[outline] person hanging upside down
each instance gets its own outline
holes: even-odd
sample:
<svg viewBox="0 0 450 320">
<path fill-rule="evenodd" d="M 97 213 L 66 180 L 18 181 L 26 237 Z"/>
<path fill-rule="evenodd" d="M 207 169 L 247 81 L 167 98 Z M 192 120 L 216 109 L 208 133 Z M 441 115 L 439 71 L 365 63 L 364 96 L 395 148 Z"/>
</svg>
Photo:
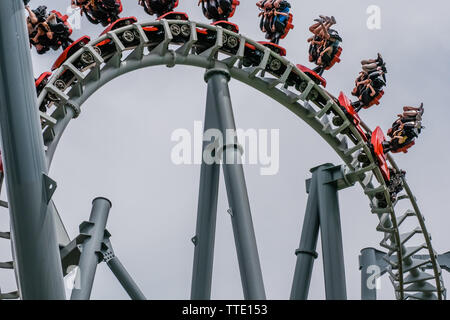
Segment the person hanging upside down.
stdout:
<svg viewBox="0 0 450 320">
<path fill-rule="evenodd" d="M 38 24 L 41 23 L 45 22 L 48 16 L 47 11 L 47 7 L 45 6 L 40 6 L 37 8 L 33 10 L 27 5 L 25 8 L 28 12 L 28 16 L 26 20 L 28 33 L 29 35 L 30 40 L 36 37 L 36 35 L 38 30 L 37 29 Z M 31 40 L 30 42 L 30 46 L 32 45 Z"/>
<path fill-rule="evenodd" d="M 279 33 L 284 32 L 286 25 L 286 23 L 289 17 L 289 14 L 291 6 L 287 1 L 279 0 L 275 0 L 273 4 L 274 9 L 273 10 L 274 17 L 272 27 L 272 33 L 281 32 Z"/>
<path fill-rule="evenodd" d="M 424 127 L 422 125 L 422 117 L 424 112 L 423 103 L 419 108 L 414 107 L 404 107 L 404 111 L 394 123 L 391 129 L 389 129 L 387 134 L 391 139 L 384 147 L 385 152 L 391 152 L 395 153 L 400 152 L 406 152 L 410 147 L 414 145 L 415 140 L 419 135 Z"/>
<path fill-rule="evenodd" d="M 139 0 L 137 3 L 143 7 L 145 12 L 150 15 L 155 15 L 159 17 L 169 12 L 173 11 L 176 6 L 177 8 L 178 2 L 178 0 Z"/>
<path fill-rule="evenodd" d="M 285 37 L 289 29 L 293 27 L 290 23 L 291 17 L 290 10 L 291 6 L 289 2 L 284 0 L 264 0 L 260 1 L 256 4 L 261 11 L 258 16 L 262 17 L 261 18 L 260 23 L 260 28 L 262 32 L 266 33 L 266 39 L 267 39 L 276 44 L 278 44 L 280 39 Z"/>
<path fill-rule="evenodd" d="M 238 0 L 199 0 L 198 3 L 199 7 L 201 4 L 203 13 L 207 19 L 211 19 L 215 22 L 220 21 L 227 21 L 234 13 L 236 6 L 240 4 Z"/>
<path fill-rule="evenodd" d="M 89 21 L 94 24 L 101 24 L 104 26 L 108 25 L 119 19 L 119 15 L 122 9 L 121 0 L 72 0 L 72 6 L 80 8 L 82 13 L 84 13 Z"/>
<path fill-rule="evenodd" d="M 376 103 L 378 104 L 378 101 L 383 94 L 383 88 L 386 84 L 386 79 L 387 67 L 379 53 L 377 59 L 368 59 L 361 62 L 363 70 L 359 74 L 355 81 L 355 86 L 352 91 L 352 95 L 357 96 L 359 100 L 352 103 L 353 106 L 357 112 L 363 107 L 367 108 Z"/>
<path fill-rule="evenodd" d="M 422 117 L 424 112 L 423 104 L 423 102 L 419 108 L 415 107 L 405 106 L 403 109 L 404 112 L 401 114 L 397 114 L 398 118 L 393 124 L 391 128 L 388 132 L 388 136 L 393 137 L 394 132 L 398 131 L 400 127 L 402 127 L 405 123 L 409 123 L 413 122 L 415 123 L 420 122 L 422 121 Z"/>
<path fill-rule="evenodd" d="M 324 39 L 324 43 L 322 47 L 323 48 L 320 53 L 318 58 L 317 63 L 320 66 L 326 66 L 330 64 L 333 58 L 336 54 L 338 50 L 340 43 L 341 41 L 342 43 L 342 38 L 341 38 L 336 30 L 330 29 L 326 35 Z"/>
<path fill-rule="evenodd" d="M 307 40 L 310 45 L 309 48 L 309 61 L 314 63 L 318 66 L 313 70 L 320 75 L 326 70 L 332 67 L 335 63 L 340 62 L 339 57 L 342 51 L 340 44 L 342 39 L 337 31 L 330 28 L 337 23 L 336 20 L 332 15 L 331 17 L 320 15 L 320 19 L 314 19 L 315 23 L 308 29 L 314 34 Z"/>
<path fill-rule="evenodd" d="M 47 18 L 44 22 L 39 23 L 36 27 L 36 32 L 34 37 L 30 39 L 30 43 L 35 46 L 38 53 L 41 54 L 47 52 L 54 43 L 54 39 L 55 35 L 51 29 L 49 24 L 56 24 L 56 14 L 52 13 Z"/>
<path fill-rule="evenodd" d="M 370 106 L 373 100 L 379 95 L 383 88 L 386 84 L 379 76 L 380 72 L 375 72 L 377 73 L 368 74 L 368 78 L 362 81 L 357 83 L 357 93 L 360 93 L 358 101 L 352 103 L 352 105 L 358 113 L 361 108 Z"/>
<path fill-rule="evenodd" d="M 50 48 L 57 50 L 62 46 L 64 49 L 68 47 L 72 41 L 70 38 L 71 30 L 70 26 L 66 20 L 68 16 L 62 16 L 58 11 L 52 11 L 50 15 L 47 14 L 47 6 L 41 6 L 34 10 L 31 10 L 27 5 L 26 9 L 28 12 L 27 25 L 30 41 L 30 46 L 33 45 L 36 47 L 38 54 L 42 54 L 50 50 Z"/>
</svg>

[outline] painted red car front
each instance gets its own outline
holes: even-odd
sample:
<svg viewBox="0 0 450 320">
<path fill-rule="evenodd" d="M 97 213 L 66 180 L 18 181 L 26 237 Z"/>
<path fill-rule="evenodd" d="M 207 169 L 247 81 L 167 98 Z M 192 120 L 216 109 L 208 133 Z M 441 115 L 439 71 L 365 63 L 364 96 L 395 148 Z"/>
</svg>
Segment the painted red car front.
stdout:
<svg viewBox="0 0 450 320">
<path fill-rule="evenodd" d="M 321 85 L 325 88 L 327 84 L 326 80 L 314 71 L 300 64 L 297 64 L 297 68 L 301 71 L 306 74 L 311 78 L 312 77 L 319 81 Z"/>
<path fill-rule="evenodd" d="M 381 128 L 378 126 L 372 133 L 371 142 L 375 156 L 379 163 L 379 167 L 383 176 L 386 181 L 390 181 L 390 173 L 387 162 L 386 156 L 384 152 L 383 143 L 386 139 L 383 133 Z"/>
<path fill-rule="evenodd" d="M 51 69 L 53 71 L 57 69 L 71 56 L 77 51 L 81 48 L 81 44 L 86 44 L 90 42 L 90 37 L 86 36 L 83 36 L 83 37 L 75 41 L 68 47 L 64 50 L 64 51 L 58 58 L 53 65 Z"/>
<path fill-rule="evenodd" d="M 342 107 L 344 107 L 347 112 L 347 113 L 351 118 L 357 130 L 365 141 L 367 142 L 368 140 L 366 134 L 360 125 L 361 120 L 358 114 L 354 109 L 349 98 L 342 92 L 341 91 L 338 99 L 339 103 Z"/>
</svg>

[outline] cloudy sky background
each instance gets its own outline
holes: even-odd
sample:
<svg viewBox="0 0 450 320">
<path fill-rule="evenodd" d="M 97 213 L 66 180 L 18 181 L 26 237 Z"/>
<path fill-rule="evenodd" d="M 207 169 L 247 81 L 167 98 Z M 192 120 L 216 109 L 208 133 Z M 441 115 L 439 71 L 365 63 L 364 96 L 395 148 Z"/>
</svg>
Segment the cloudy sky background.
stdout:
<svg viewBox="0 0 450 320">
<path fill-rule="evenodd" d="M 89 216 L 92 199 L 98 196 L 108 197 L 113 203 L 108 225 L 116 253 L 150 299 L 189 299 L 194 246 L 189 242 L 195 231 L 200 165 L 176 166 L 169 160 L 174 143 L 169 140 L 173 131 L 182 127 L 193 131 L 194 120 L 203 120 L 206 91 L 202 70 L 191 67 L 178 66 L 172 69 L 157 67 L 137 71 L 114 80 L 101 89 L 84 104 L 81 116 L 71 123 L 59 146 L 50 175 L 59 183 L 54 199 L 71 237 L 78 235 L 78 225 Z M 436 250 L 440 253 L 450 250 L 448 193 L 450 188 L 448 166 L 450 162 L 446 130 L 450 113 L 447 104 L 450 98 L 449 58 L 450 4 L 446 1 L 434 1 L 432 6 L 423 1 L 353 0 L 326 0 L 315 2 L 291 0 L 295 28 L 282 43 L 291 62 L 308 65 L 307 49 L 308 27 L 319 14 L 334 15 L 338 22 L 336 28 L 344 39 L 342 61 L 324 75 L 328 82 L 327 90 L 336 95 L 342 90 L 349 95 L 363 58 L 371 58 L 381 51 L 388 67 L 388 85 L 381 105 L 361 112 L 362 119 L 373 128 L 379 124 L 385 132 L 404 106 L 425 103 L 424 125 L 426 129 L 410 153 L 396 156 L 398 164 L 407 171 L 407 177 L 424 215 Z M 330 147 L 305 124 L 286 109 L 255 90 L 233 80 L 230 85 L 237 126 L 243 129 L 280 129 L 280 170 L 276 176 L 260 176 L 258 166 L 246 165 L 245 170 L 267 295 L 271 299 L 285 299 L 289 297 L 295 263 L 294 252 L 298 245 L 306 204 L 305 181 L 309 176 L 310 168 L 326 162 L 341 163 Z M 382 235 L 374 230 L 378 219 L 370 213 L 368 201 L 358 186 L 340 193 L 348 298 L 360 299 L 359 251 L 365 247 L 378 245 Z M 213 299 L 243 298 L 225 189 L 221 180 L 219 200 L 213 286 Z M 92 299 L 128 299 L 126 294 L 104 263 L 98 267 Z M 256 1 L 242 0 L 232 21 L 239 25 L 243 34 L 255 40 L 264 40 L 258 25 Z M 312 299 L 324 299 L 322 258 L 316 260 L 310 293 Z M 32 50 L 35 76 L 49 69 L 61 51 L 39 56 Z M 368 6 L 373 4 L 381 7 L 381 30 L 369 30 L 366 26 Z M 123 17 L 134 15 L 141 21 L 152 20 L 134 0 L 122 0 L 124 5 Z M 206 22 L 195 0 L 181 0 L 178 10 L 187 12 L 192 20 Z M 102 32 L 103 27 L 90 25 L 84 17 L 81 30 L 74 30 L 73 39 L 86 34 L 94 38 Z M 71 1 L 51 0 L 31 0 L 32 7 L 44 4 L 63 13 Z M 3 271 L 0 275 L 2 290 L 14 289 L 11 271 Z M 393 299 L 393 289 L 385 277 L 378 297 L 385 299 Z M 7 252 L 8 244 L 1 243 L 2 252 Z M 7 220 L 2 216 L 2 223 L 7 229 Z"/>
</svg>

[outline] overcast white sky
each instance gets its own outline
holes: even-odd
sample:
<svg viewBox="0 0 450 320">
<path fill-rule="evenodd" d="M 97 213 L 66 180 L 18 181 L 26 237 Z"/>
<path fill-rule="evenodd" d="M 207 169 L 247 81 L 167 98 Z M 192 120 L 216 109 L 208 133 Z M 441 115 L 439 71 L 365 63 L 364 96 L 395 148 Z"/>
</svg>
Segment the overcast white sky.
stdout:
<svg viewBox="0 0 450 320">
<path fill-rule="evenodd" d="M 89 216 L 92 199 L 99 195 L 107 197 L 114 203 L 108 225 L 116 253 L 150 299 L 189 299 L 194 245 L 189 241 L 195 232 L 199 172 L 200 166 L 175 166 L 170 160 L 172 132 L 180 127 L 193 131 L 194 120 L 203 120 L 206 91 L 202 69 L 178 66 L 172 69 L 161 67 L 146 69 L 122 76 L 105 86 L 84 104 L 81 116 L 71 123 L 57 151 L 50 175 L 59 183 L 54 198 L 71 237 L 78 235 L 78 225 Z M 432 6 L 424 1 L 348 0 L 299 1 L 291 0 L 295 28 L 282 43 L 291 61 L 308 65 L 307 50 L 308 27 L 319 14 L 334 15 L 339 23 L 336 27 L 344 39 L 342 61 L 324 75 L 328 82 L 328 90 L 336 96 L 341 89 L 349 95 L 363 58 L 375 57 L 381 51 L 388 65 L 388 84 L 381 105 L 361 112 L 362 118 L 372 127 L 379 125 L 386 131 L 404 106 L 425 103 L 424 125 L 426 129 L 410 153 L 395 156 L 400 166 L 408 172 L 407 177 L 424 215 L 436 249 L 440 253 L 450 250 L 448 228 L 450 223 L 448 198 L 450 175 L 447 166 L 450 161 L 446 130 L 450 113 L 447 104 L 450 97 L 449 59 L 450 45 L 448 41 L 450 4 L 446 1 L 434 1 Z M 285 299 L 289 297 L 295 263 L 294 252 L 298 245 L 306 205 L 305 182 L 310 168 L 326 162 L 341 163 L 329 146 L 301 121 L 283 107 L 252 89 L 233 80 L 230 84 L 237 125 L 241 129 L 280 129 L 280 172 L 274 176 L 259 176 L 259 166 L 245 166 L 247 182 L 267 294 L 270 299 Z M 358 255 L 361 248 L 378 245 L 382 235 L 374 230 L 378 219 L 370 213 L 368 201 L 358 186 L 340 193 L 348 298 L 360 299 L 360 275 L 358 269 Z M 219 199 L 213 289 L 213 299 L 243 298 L 224 185 L 222 180 Z M 127 295 L 103 263 L 98 269 L 92 299 L 126 299 Z M 243 0 L 232 20 L 240 26 L 242 33 L 256 40 L 264 40 L 258 26 L 256 1 Z M 310 299 L 324 299 L 322 260 L 320 256 L 316 263 L 311 286 Z M 35 75 L 48 70 L 61 51 L 39 56 L 32 50 Z M 381 30 L 371 31 L 366 26 L 366 8 L 373 3 L 381 8 Z M 122 0 L 124 5 L 123 17 L 133 15 L 141 21 L 155 19 L 146 15 L 136 0 Z M 187 12 L 192 20 L 206 22 L 195 0 L 180 0 L 179 10 Z M 83 18 L 81 30 L 74 30 L 74 39 L 86 34 L 95 38 L 104 28 L 91 25 Z M 50 8 L 64 12 L 71 1 L 51 0 L 31 0 L 32 8 L 44 3 Z M 14 287 L 11 272 L 2 270 L 0 279 L 3 292 Z M 379 296 L 385 299 L 393 299 L 393 289 L 385 277 Z M 9 245 L 2 243 L 1 252 L 7 252 Z M 7 229 L 7 221 L 3 216 L 2 223 Z"/>
</svg>

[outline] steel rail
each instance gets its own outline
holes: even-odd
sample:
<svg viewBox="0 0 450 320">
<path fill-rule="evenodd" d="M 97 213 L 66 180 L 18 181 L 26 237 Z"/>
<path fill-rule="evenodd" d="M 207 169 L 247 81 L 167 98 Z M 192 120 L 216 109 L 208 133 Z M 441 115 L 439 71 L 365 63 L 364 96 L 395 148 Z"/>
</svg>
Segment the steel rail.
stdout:
<svg viewBox="0 0 450 320">
<path fill-rule="evenodd" d="M 160 21 L 138 23 L 112 31 L 91 42 L 72 56 L 55 72 L 38 98 L 38 106 L 42 103 L 49 93 L 57 97 L 51 116 L 41 114 L 44 125 L 43 130 L 48 164 L 50 168 L 58 144 L 70 121 L 79 115 L 83 103 L 106 83 L 126 73 L 143 68 L 160 65 L 171 67 L 178 65 L 188 65 L 206 69 L 216 66 L 229 69 L 231 77 L 263 93 L 284 106 L 304 121 L 326 141 L 344 162 L 348 169 L 346 173 L 348 178 L 359 182 L 369 199 L 372 213 L 377 214 L 380 220 L 377 230 L 385 233 L 384 237 L 380 245 L 390 250 L 386 259 L 392 264 L 391 279 L 398 299 L 443 299 L 445 295 L 441 274 L 422 215 L 405 179 L 403 185 L 419 222 L 420 230 L 425 236 L 426 244 L 422 249 L 428 250 L 434 273 L 432 278 L 436 283 L 436 287 L 430 285 L 420 266 L 415 267 L 410 248 L 403 245 L 417 233 L 403 239 L 398 227 L 408 216 L 398 218 L 395 213 L 395 203 L 391 202 L 389 190 L 369 147 L 337 103 L 335 98 L 298 69 L 294 64 L 257 42 L 243 36 L 222 28 L 192 21 L 162 20 Z M 85 52 L 90 52 L 95 60 L 94 64 L 82 72 L 76 73 L 76 80 L 63 92 L 56 87 L 55 83 L 65 70 L 73 70 L 73 63 Z M 190 25 L 190 38 L 181 43 L 174 43 L 171 24 Z M 106 62 L 94 49 L 96 45 L 108 39 L 115 44 L 116 52 Z M 244 68 L 243 61 L 246 57 L 246 44 L 250 45 L 263 54 L 260 64 Z M 126 30 L 134 30 L 139 34 L 140 44 L 128 49 L 118 36 Z M 155 46 L 142 29 L 151 26 L 164 29 L 164 39 Z M 203 43 L 198 40 L 197 31 L 204 28 L 215 35 L 215 44 Z M 224 35 L 237 38 L 239 45 L 235 52 L 229 51 L 223 42 Z M 275 59 L 280 62 L 284 71 L 280 74 L 271 69 L 269 62 Z M 337 115 L 344 120 L 343 125 L 336 127 L 331 124 L 329 114 Z M 375 193 L 383 193 L 388 207 L 379 208 Z M 360 152 L 365 152 L 371 164 L 364 166 L 356 159 Z M 293 88 L 292 77 L 296 83 L 303 82 L 307 85 L 303 91 Z M 408 271 L 413 278 L 406 281 L 413 284 L 405 289 L 404 275 Z M 351 134 L 357 140 L 349 147 L 347 136 Z M 394 169 L 399 169 L 390 155 L 389 160 Z M 208 48 L 200 53 L 194 52 L 197 47 Z M 363 124 L 364 128 L 369 132 L 369 128 Z M 419 292 L 414 295 L 407 292 Z M 130 53 L 125 58 L 124 52 Z M 398 270 L 397 274 L 392 270 Z"/>
</svg>

